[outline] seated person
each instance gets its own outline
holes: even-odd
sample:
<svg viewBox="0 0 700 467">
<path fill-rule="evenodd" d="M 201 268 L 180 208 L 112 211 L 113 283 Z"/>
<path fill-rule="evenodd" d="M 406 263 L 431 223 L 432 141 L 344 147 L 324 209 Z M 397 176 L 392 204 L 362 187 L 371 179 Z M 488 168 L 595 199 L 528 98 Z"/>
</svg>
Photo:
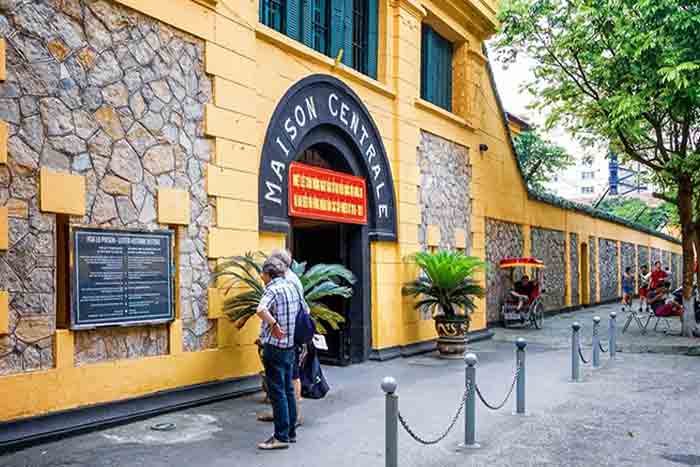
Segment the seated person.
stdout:
<svg viewBox="0 0 700 467">
<path fill-rule="evenodd" d="M 678 303 L 673 299 L 667 300 L 669 290 L 661 285 L 649 293 L 649 300 L 648 302 L 655 316 L 662 317 L 668 317 L 677 316 L 682 317 L 683 313 L 683 306 Z"/>
<path fill-rule="evenodd" d="M 530 281 L 529 276 L 523 275 L 519 281 L 514 284 L 514 288 L 509 294 L 516 299 L 518 303 L 517 309 L 520 310 L 524 304 L 529 302 L 535 290 L 536 285 L 536 281 Z"/>
</svg>

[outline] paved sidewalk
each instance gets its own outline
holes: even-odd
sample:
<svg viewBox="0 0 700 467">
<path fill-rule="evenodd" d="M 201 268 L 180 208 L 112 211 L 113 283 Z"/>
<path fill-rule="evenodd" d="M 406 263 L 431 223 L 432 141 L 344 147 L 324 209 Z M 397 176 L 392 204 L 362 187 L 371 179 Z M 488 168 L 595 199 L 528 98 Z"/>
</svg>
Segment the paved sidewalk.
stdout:
<svg viewBox="0 0 700 467">
<path fill-rule="evenodd" d="M 601 319 L 600 331 L 601 339 L 606 347 L 609 331 L 609 316 L 612 311 L 617 312 L 617 352 L 634 353 L 650 353 L 679 354 L 695 356 L 700 356 L 700 338 L 690 338 L 680 337 L 680 322 L 678 318 L 672 318 L 668 320 L 671 325 L 670 334 L 654 331 L 655 317 L 650 323 L 645 334 L 641 334 L 641 330 L 633 319 L 628 329 L 623 335 L 622 329 L 629 316 L 629 312 L 623 312 L 620 303 L 611 304 L 587 308 L 546 318 L 543 329 L 539 330 L 532 328 L 494 328 L 495 334 L 494 339 L 498 341 L 513 342 L 518 337 L 525 337 L 529 342 L 550 346 L 554 348 L 570 348 L 571 326 L 573 322 L 578 321 L 582 326 L 582 343 L 590 345 L 592 329 L 592 318 L 598 315 Z M 659 331 L 666 328 L 660 323 Z"/>
<path fill-rule="evenodd" d="M 430 437 L 444 429 L 457 408 L 464 386 L 463 361 L 444 361 L 431 355 L 380 363 L 375 361 L 346 368 L 325 368 L 333 389 L 325 400 L 304 402 L 306 423 L 299 431 L 299 443 L 286 452 L 263 453 L 256 450 L 254 444 L 270 434 L 271 425 L 254 421 L 255 412 L 265 409 L 258 396 L 221 402 L 31 448 L 0 458 L 0 465 L 15 467 L 166 467 L 260 467 L 274 465 L 280 467 L 380 467 L 384 465 L 384 398 L 378 385 L 384 375 L 393 375 L 399 382 L 400 409 L 418 432 Z M 696 390 L 700 383 L 697 358 L 675 355 L 623 354 L 618 361 L 594 372 L 586 367 L 583 383 L 569 383 L 569 352 L 530 344 L 527 357 L 528 417 L 512 416 L 512 402 L 496 413 L 477 406 L 477 436 L 481 449 L 464 451 L 458 448 L 463 436 L 462 419 L 443 443 L 432 447 L 419 446 L 402 431 L 399 436 L 400 467 L 529 466 L 659 466 L 700 465 L 700 448 L 697 444 L 697 421 L 700 416 Z M 514 371 L 513 344 L 492 341 L 474 344 L 471 350 L 479 355 L 478 383 L 487 398 L 494 402 L 504 395 Z M 158 422 L 175 422 L 178 429 L 169 433 L 154 432 L 148 428 Z"/>
</svg>

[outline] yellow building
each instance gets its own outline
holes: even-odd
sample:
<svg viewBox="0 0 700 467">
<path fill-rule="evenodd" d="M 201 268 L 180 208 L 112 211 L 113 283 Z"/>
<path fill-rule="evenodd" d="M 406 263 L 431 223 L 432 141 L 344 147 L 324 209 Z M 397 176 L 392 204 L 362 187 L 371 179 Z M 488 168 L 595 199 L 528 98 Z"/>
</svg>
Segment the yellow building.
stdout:
<svg viewBox="0 0 700 467">
<path fill-rule="evenodd" d="M 577 206 L 528 194 L 513 154 L 508 125 L 490 73 L 483 42 L 496 32 L 496 0 L 328 0 L 312 2 L 297 0 L 64 0 L 3 3 L 0 54 L 0 285 L 0 421 L 7 421 L 0 445 L 25 437 L 80 426 L 88 413 L 99 423 L 250 391 L 257 386 L 256 323 L 238 330 L 221 314 L 221 292 L 210 281 L 212 267 L 227 256 L 288 246 L 299 260 L 344 262 L 360 278 L 351 302 L 344 306 L 348 322 L 329 358 L 340 364 L 396 357 L 434 347 L 434 322 L 421 316 L 401 294 L 401 284 L 417 275 L 407 256 L 432 247 L 460 249 L 494 264 L 506 256 L 534 255 L 546 262 L 547 307 L 554 310 L 614 299 L 619 295 L 621 268 L 660 258 L 678 270 L 680 247 L 673 239 L 641 230 Z M 504 281 L 495 267 L 480 278 L 489 291 L 472 320 L 472 332 L 484 335 L 488 321 L 497 321 Z M 299 185 L 290 187 L 290 163 L 302 163 Z M 316 179 L 302 170 L 325 169 Z M 95 411 L 102 403 L 118 410 Z"/>
</svg>

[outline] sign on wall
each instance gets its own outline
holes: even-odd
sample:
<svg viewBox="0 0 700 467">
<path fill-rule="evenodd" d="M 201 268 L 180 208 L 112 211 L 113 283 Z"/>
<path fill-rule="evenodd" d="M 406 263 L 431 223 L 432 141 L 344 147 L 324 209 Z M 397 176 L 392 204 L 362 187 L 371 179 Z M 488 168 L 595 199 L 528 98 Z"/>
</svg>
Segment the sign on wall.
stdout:
<svg viewBox="0 0 700 467">
<path fill-rule="evenodd" d="M 290 164 L 289 181 L 289 216 L 345 223 L 367 224 L 366 193 L 366 184 L 363 178 L 295 162 Z"/>
<path fill-rule="evenodd" d="M 173 291 L 173 231 L 139 232 L 78 228 L 73 228 L 71 243 L 71 273 L 72 291 L 71 329 L 119 325 L 151 324 L 174 320 Z"/>
<path fill-rule="evenodd" d="M 347 167 L 350 173 L 363 179 L 366 185 L 365 198 L 365 220 L 370 240 L 396 241 L 397 237 L 396 199 L 391 169 L 382 139 L 372 117 L 358 96 L 346 85 L 336 78 L 325 75 L 312 75 L 296 83 L 287 91 L 278 104 L 269 123 L 261 155 L 259 189 L 259 231 L 286 233 L 290 230 L 289 216 L 292 211 L 293 200 L 289 200 L 291 179 L 290 167 L 306 150 L 317 145 L 330 147 L 338 163 L 335 167 Z M 342 222 L 349 222 L 346 216 Z"/>
</svg>

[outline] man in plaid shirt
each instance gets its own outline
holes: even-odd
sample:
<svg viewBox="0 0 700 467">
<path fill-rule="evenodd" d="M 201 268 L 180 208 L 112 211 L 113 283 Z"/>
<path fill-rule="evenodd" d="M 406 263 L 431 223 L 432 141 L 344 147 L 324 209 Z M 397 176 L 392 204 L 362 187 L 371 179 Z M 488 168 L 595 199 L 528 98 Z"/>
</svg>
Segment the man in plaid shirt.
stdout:
<svg viewBox="0 0 700 467">
<path fill-rule="evenodd" d="M 294 333 L 297 314 L 302 311 L 301 297 L 295 285 L 284 278 L 287 267 L 277 258 L 271 257 L 266 260 L 263 266 L 261 275 L 266 287 L 257 309 L 257 314 L 261 319 L 260 341 L 263 345 L 263 357 L 269 396 L 272 403 L 274 419 L 274 436 L 257 446 L 261 450 L 287 449 L 290 443 L 296 442 L 296 425 L 297 413 L 294 387 L 292 381 L 295 358 Z"/>
</svg>

